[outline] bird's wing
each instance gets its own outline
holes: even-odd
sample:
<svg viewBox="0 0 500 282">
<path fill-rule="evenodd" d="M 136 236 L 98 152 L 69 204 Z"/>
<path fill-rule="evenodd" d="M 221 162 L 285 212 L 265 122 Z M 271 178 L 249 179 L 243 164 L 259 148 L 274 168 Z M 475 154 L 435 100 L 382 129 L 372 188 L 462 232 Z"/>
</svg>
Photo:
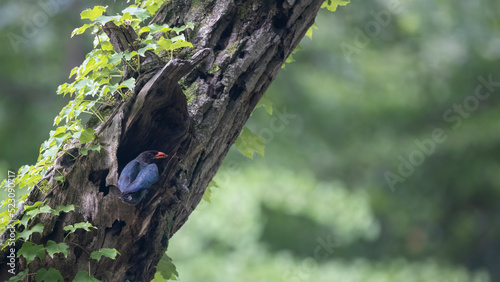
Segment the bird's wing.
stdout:
<svg viewBox="0 0 500 282">
<path fill-rule="evenodd" d="M 118 182 L 118 188 L 123 192 L 127 190 L 127 189 L 130 185 L 136 178 L 140 170 L 140 163 L 139 161 L 134 159 L 125 166 L 120 175 Z"/>
<path fill-rule="evenodd" d="M 122 192 L 131 193 L 136 192 L 140 190 L 146 189 L 153 185 L 154 183 L 158 181 L 159 177 L 158 168 L 156 164 L 149 164 L 142 170 L 138 173 L 136 178 L 133 181 L 125 190 L 121 190 Z"/>
</svg>

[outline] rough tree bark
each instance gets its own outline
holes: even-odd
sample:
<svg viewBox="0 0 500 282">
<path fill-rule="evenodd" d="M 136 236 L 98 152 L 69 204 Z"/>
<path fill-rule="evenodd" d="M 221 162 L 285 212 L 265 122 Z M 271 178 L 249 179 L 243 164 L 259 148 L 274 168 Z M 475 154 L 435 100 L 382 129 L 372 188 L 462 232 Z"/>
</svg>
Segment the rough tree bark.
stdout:
<svg viewBox="0 0 500 282">
<path fill-rule="evenodd" d="M 255 1 L 207 0 L 203 1 L 171 0 L 159 10 L 152 20 L 159 24 L 167 23 L 172 26 L 179 26 L 189 22 L 195 23 L 195 29 L 187 36 L 194 46 L 191 60 L 173 60 L 166 65 L 150 54 L 148 70 L 125 74 L 137 78 L 136 97 L 113 108 L 113 114 L 107 123 L 95 125 L 100 143 L 103 147 L 100 153 L 92 152 L 86 157 L 73 161 L 66 155 L 58 157 L 56 166 L 66 174 L 66 182 L 61 185 L 52 180 L 53 173 L 48 172 L 48 180 L 54 187 L 46 196 L 36 189 L 31 190 L 29 201 L 45 200 L 52 207 L 75 204 L 76 211 L 55 216 L 44 214 L 37 219 L 46 226 L 42 234 L 34 233 L 32 242 L 44 245 L 49 239 L 60 243 L 66 234 L 62 227 L 86 220 L 98 228 L 88 232 L 81 230 L 69 236 L 66 241 L 70 246 L 69 256 L 65 259 L 61 254 L 42 260 L 36 259 L 30 266 L 30 274 L 42 267 L 59 269 L 66 281 L 71 281 L 78 271 L 89 269 L 94 276 L 103 281 L 151 281 L 155 273 L 155 267 L 167 248 L 169 239 L 186 221 L 201 199 L 205 190 L 257 103 L 277 74 L 282 65 L 312 24 L 323 0 L 277 0 Z M 161 177 L 138 206 L 125 205 L 118 199 L 116 186 L 119 172 L 125 164 L 141 152 L 149 149 L 164 151 L 172 157 L 160 167 Z M 105 29 L 116 49 L 128 49 L 129 32 L 108 24 Z M 98 262 L 89 258 L 89 253 L 102 248 L 115 248 L 121 253 L 115 261 L 104 257 Z M 186 104 L 186 98 L 178 82 L 180 78 L 191 103 Z M 1 262 L 0 273 L 5 273 L 6 264 Z M 189 59 L 189 54 L 179 54 Z"/>
</svg>

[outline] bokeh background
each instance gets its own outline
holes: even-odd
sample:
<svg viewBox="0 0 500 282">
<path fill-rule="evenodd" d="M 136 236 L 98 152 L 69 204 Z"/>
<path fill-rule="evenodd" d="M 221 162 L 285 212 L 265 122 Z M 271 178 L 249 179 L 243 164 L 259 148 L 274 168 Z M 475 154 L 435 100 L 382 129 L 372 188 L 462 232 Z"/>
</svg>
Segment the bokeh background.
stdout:
<svg viewBox="0 0 500 282">
<path fill-rule="evenodd" d="M 202 202 L 186 224 L 171 240 L 168 253 L 176 265 L 182 281 L 436 281 L 444 282 L 500 281 L 500 134 L 499 130 L 500 56 L 500 2 L 493 0 L 467 1 L 356 1 L 332 13 L 322 10 L 317 18 L 318 29 L 301 43 L 302 50 L 294 55 L 295 62 L 286 65 L 265 95 L 273 104 L 273 116 L 262 108 L 257 109 L 246 125 L 266 142 L 265 158 L 255 155 L 253 160 L 246 159 L 233 147 L 215 178 L 218 188 L 213 189 L 212 203 Z M 78 13 L 96 4 L 117 7 L 123 4 L 106 1 L 55 0 L 46 2 L 2 0 L 0 10 L 0 177 L 5 178 L 8 169 L 17 170 L 22 164 L 34 164 L 41 144 L 47 137 L 55 116 L 68 100 L 55 95 L 56 86 L 67 81 L 70 69 L 82 62 L 93 41 L 89 35 L 69 39 L 72 29 L 82 25 Z"/>
</svg>

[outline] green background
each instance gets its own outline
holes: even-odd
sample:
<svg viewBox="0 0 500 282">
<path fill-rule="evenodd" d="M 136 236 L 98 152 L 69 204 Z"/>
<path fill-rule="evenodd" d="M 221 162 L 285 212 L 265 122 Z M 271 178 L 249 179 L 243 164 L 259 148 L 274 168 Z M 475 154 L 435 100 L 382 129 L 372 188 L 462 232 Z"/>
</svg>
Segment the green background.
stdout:
<svg viewBox="0 0 500 282">
<path fill-rule="evenodd" d="M 295 62 L 286 65 L 265 95 L 273 104 L 273 116 L 257 108 L 246 126 L 265 140 L 265 158 L 255 154 L 253 160 L 246 159 L 233 147 L 215 179 L 219 187 L 213 189 L 211 205 L 202 201 L 185 225 L 171 240 L 168 254 L 173 258 L 182 281 L 486 281 L 500 281 L 500 163 L 499 105 L 500 71 L 500 2 L 496 1 L 355 1 L 333 13 L 323 10 L 317 17 L 318 30 L 301 42 L 302 50 L 294 55 Z M 7 0 L 0 5 L 0 178 L 5 178 L 8 169 L 17 170 L 21 165 L 35 163 L 40 145 L 52 128 L 53 119 L 68 99 L 55 95 L 56 86 L 67 81 L 70 69 L 81 63 L 93 44 L 89 34 L 69 39 L 71 31 L 82 24 L 78 13 L 96 4 L 115 6 L 113 1 L 78 2 L 67 0 L 54 1 L 51 9 L 35 1 L 22 2 Z M 479 78 L 495 81 L 487 87 Z M 394 185 L 386 180 L 389 172 Z"/>
</svg>

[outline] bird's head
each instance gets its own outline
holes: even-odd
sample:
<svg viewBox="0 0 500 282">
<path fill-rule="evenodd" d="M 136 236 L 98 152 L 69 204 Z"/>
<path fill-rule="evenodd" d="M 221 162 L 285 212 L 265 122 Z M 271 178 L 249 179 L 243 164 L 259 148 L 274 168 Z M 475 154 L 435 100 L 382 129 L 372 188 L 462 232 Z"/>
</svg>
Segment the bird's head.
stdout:
<svg viewBox="0 0 500 282">
<path fill-rule="evenodd" d="M 165 154 L 165 153 L 154 150 L 151 150 L 143 152 L 136 158 L 140 161 L 146 162 L 147 163 L 151 163 L 156 160 L 161 159 L 167 158 L 169 156 Z"/>
</svg>

